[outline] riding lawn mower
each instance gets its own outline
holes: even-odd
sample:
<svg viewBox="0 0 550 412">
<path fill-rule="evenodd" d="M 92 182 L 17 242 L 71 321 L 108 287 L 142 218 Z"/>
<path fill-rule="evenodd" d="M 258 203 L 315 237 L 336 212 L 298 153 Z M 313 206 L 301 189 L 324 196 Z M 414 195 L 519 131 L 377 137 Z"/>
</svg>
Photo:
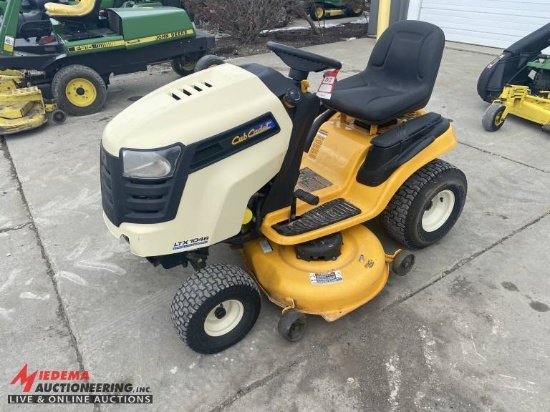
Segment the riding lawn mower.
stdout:
<svg viewBox="0 0 550 412">
<path fill-rule="evenodd" d="M 485 130 L 492 132 L 500 129 L 509 114 L 527 119 L 541 125 L 543 130 L 550 131 L 550 56 L 543 54 L 542 51 L 550 46 L 550 24 L 547 24 L 508 47 L 483 70 L 479 78 L 477 87 L 478 93 L 482 99 L 492 104 L 487 109 L 483 117 L 482 124 Z"/>
<path fill-rule="evenodd" d="M 398 274 L 405 274 L 414 266 L 414 255 L 401 249 L 386 253 L 378 237 L 363 224 L 379 216 L 382 225 L 402 246 L 413 249 L 428 247 L 443 238 L 455 224 L 464 206 L 468 184 L 463 172 L 438 157 L 452 149 L 457 142 L 450 121 L 440 115 L 423 110 L 432 93 L 444 47 L 444 35 L 440 28 L 426 22 L 406 21 L 391 25 L 376 43 L 365 71 L 336 82 L 333 71 L 324 78 L 324 94 L 308 92 L 308 73 L 341 69 L 340 61 L 270 41 L 267 45 L 290 69 L 288 76 L 261 64 L 218 64 L 157 89 L 120 113 L 104 129 L 100 152 L 100 173 L 104 221 L 112 234 L 127 241 L 131 252 L 165 268 L 191 264 L 195 271 L 182 285 L 171 303 L 171 317 L 181 339 L 199 353 L 217 353 L 240 341 L 255 324 L 261 305 L 260 291 L 283 310 L 277 330 L 288 341 L 297 341 L 305 335 L 307 313 L 332 322 L 373 299 L 385 287 L 391 268 Z M 206 265 L 210 246 L 222 242 L 240 251 L 246 270 L 229 264 Z"/>
<path fill-rule="evenodd" d="M 51 18 L 45 26 L 42 21 L 24 23 L 19 31 L 20 39 L 16 37 L 21 0 L 9 0 L 4 11 L 0 32 L 0 134 L 13 133 L 38 127 L 47 121 L 46 112 L 48 108 L 42 97 L 42 91 L 66 113 L 77 116 L 95 113 L 105 105 L 110 76 L 147 70 L 147 65 L 167 61 L 171 62 L 175 72 L 183 76 L 192 72 L 198 59 L 205 55 L 215 44 L 214 36 L 195 30 L 185 10 L 173 7 L 127 7 L 107 9 L 104 14 L 100 15 L 101 0 L 83 0 L 74 5 L 46 3 L 44 7 Z M 9 83 L 8 94 L 1 93 L 6 88 L 1 84 L 5 80 Z"/>
</svg>

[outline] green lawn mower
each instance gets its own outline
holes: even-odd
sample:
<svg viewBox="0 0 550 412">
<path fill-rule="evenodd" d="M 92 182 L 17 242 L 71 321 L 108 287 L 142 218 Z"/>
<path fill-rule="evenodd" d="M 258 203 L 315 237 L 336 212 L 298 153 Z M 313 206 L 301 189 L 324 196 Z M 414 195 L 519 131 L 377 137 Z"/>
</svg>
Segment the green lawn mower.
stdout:
<svg viewBox="0 0 550 412">
<path fill-rule="evenodd" d="M 316 0 L 310 10 L 310 16 L 315 22 L 323 19 L 326 17 L 335 17 L 340 16 L 355 17 L 361 15 L 364 10 L 364 1 L 342 0 Z"/>
<path fill-rule="evenodd" d="M 24 48 L 16 37 L 21 0 L 8 0 L 4 12 L 4 19 L 0 28 L 0 70 L 20 71 L 25 77 L 18 84 L 23 87 L 36 86 L 53 98 L 61 109 L 72 115 L 88 115 L 98 111 L 104 106 L 110 76 L 146 70 L 149 64 L 171 60 L 174 71 L 183 76 L 192 72 L 197 61 L 214 46 L 215 40 L 213 36 L 195 30 L 185 10 L 173 7 L 125 7 L 108 9 L 100 16 L 101 0 L 83 0 L 74 6 L 47 2 L 44 7 L 51 20 L 51 29 L 39 24 L 26 24 L 20 31 L 20 35 L 29 41 Z M 20 118 L 25 118 L 26 112 L 22 109 Z M 0 100 L 0 112 L 4 103 Z"/>
</svg>

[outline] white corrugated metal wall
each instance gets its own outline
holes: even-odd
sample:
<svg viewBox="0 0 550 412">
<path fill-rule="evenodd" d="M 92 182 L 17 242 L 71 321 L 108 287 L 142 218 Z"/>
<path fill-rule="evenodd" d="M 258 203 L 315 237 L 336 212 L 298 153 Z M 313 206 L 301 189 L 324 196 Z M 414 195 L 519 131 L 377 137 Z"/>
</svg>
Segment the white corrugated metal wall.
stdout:
<svg viewBox="0 0 550 412">
<path fill-rule="evenodd" d="M 408 16 L 408 20 L 421 20 L 433 23 L 439 26 L 444 30 L 447 40 L 451 41 L 502 48 L 506 47 L 538 28 L 550 22 L 550 0 L 410 0 Z"/>
</svg>

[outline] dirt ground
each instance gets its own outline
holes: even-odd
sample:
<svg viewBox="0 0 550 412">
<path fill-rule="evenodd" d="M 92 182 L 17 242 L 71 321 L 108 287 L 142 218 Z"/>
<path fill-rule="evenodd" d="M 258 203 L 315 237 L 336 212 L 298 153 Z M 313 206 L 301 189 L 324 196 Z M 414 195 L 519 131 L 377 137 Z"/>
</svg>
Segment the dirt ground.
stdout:
<svg viewBox="0 0 550 412">
<path fill-rule="evenodd" d="M 351 38 L 360 38 L 367 37 L 368 24 L 346 23 L 338 23 L 333 20 L 326 20 L 319 23 L 320 34 L 316 36 L 310 28 L 299 30 L 274 30 L 267 33 L 263 34 L 254 41 L 247 44 L 243 44 L 231 37 L 222 36 L 216 40 L 216 48 L 212 50 L 212 54 L 224 57 L 239 57 L 268 52 L 265 44 L 270 40 L 282 43 L 299 48 L 309 46 L 336 42 Z"/>
</svg>

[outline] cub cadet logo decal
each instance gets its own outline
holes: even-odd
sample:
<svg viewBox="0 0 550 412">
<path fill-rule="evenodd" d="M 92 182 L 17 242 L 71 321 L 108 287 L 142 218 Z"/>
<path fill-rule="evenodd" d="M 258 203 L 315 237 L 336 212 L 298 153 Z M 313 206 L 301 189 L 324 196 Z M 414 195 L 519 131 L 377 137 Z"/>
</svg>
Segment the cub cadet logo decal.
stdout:
<svg viewBox="0 0 550 412">
<path fill-rule="evenodd" d="M 176 242 L 174 243 L 173 247 L 173 251 L 190 248 L 191 247 L 195 247 L 200 245 L 207 244 L 209 240 L 209 236 L 203 236 L 205 237 L 200 237 L 182 241 Z"/>
<path fill-rule="evenodd" d="M 252 127 L 249 131 L 239 135 L 235 136 L 231 141 L 232 145 L 236 145 L 241 143 L 251 138 L 255 137 L 268 131 L 276 127 L 272 119 L 266 121 L 256 125 Z"/>
</svg>

